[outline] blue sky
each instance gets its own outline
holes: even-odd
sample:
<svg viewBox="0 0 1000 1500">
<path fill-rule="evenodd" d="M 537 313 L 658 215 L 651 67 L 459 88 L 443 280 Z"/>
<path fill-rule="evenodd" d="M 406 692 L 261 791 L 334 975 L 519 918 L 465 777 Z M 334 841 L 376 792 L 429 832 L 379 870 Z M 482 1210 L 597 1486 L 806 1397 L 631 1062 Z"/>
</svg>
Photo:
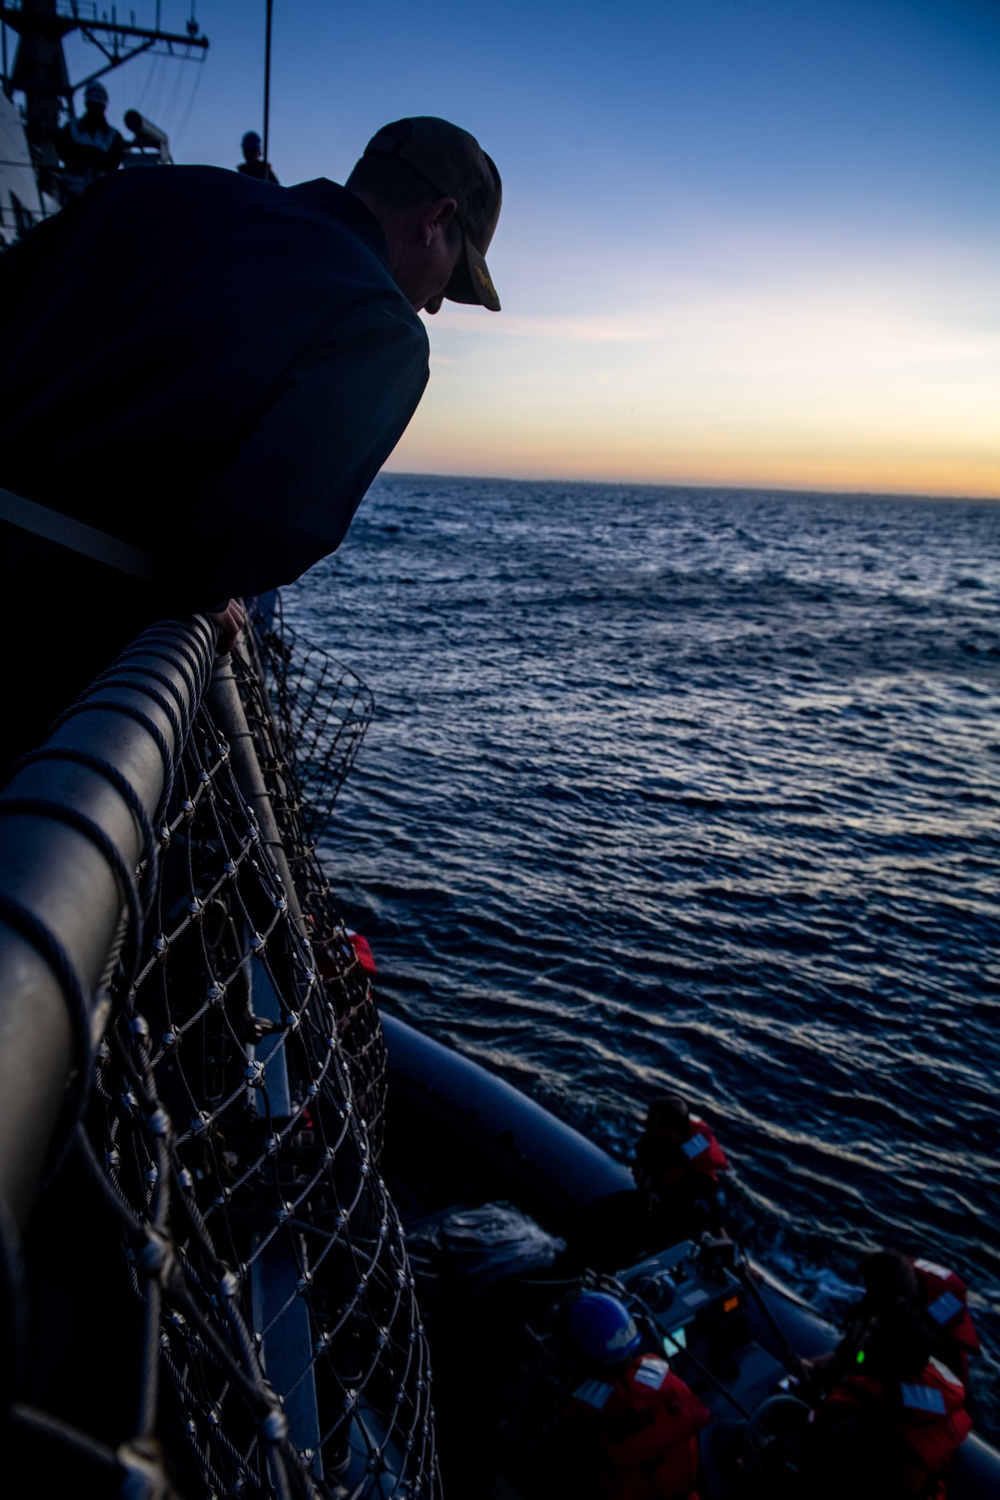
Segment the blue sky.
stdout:
<svg viewBox="0 0 1000 1500">
<path fill-rule="evenodd" d="M 500 165 L 506 201 L 490 262 L 505 308 L 500 315 L 450 307 L 432 321 L 433 385 L 393 462 L 396 468 L 1000 495 L 1000 6 L 993 3 L 874 0 L 631 0 L 609 3 L 359 5 L 275 0 L 271 159 L 283 182 L 344 174 L 377 126 L 404 113 L 444 114 L 473 130 Z M 261 125 L 264 4 L 200 0 L 196 16 L 212 44 L 204 66 L 142 60 L 108 79 L 114 119 L 133 103 L 170 130 L 176 159 L 235 165 L 242 130 Z M 164 22 L 182 27 L 187 6 L 163 0 Z"/>
</svg>

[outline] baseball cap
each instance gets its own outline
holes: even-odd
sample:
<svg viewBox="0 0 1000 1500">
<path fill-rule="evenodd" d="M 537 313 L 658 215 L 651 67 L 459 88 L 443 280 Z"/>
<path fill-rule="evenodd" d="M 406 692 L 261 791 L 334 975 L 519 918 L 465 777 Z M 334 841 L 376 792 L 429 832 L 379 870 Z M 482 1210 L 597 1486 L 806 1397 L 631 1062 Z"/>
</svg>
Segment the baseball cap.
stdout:
<svg viewBox="0 0 1000 1500">
<path fill-rule="evenodd" d="M 404 162 L 443 197 L 454 197 L 457 203 L 456 218 L 463 232 L 464 252 L 443 295 L 458 303 L 479 304 L 498 312 L 501 305 L 484 257 L 499 219 L 502 197 L 501 181 L 496 166 L 471 134 L 438 117 L 412 117 L 385 126 L 369 141 L 364 154 L 383 153 Z"/>
<path fill-rule="evenodd" d="M 99 82 L 91 82 L 86 87 L 84 91 L 84 98 L 85 102 L 98 102 L 107 105 L 109 101 L 109 97 L 108 92 L 104 85 Z"/>
</svg>

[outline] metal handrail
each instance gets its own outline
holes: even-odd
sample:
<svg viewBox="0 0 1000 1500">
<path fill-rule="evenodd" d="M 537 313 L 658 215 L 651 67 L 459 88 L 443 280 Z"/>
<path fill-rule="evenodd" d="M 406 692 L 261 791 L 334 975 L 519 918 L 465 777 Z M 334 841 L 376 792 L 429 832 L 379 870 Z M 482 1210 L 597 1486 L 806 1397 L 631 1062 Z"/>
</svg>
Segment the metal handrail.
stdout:
<svg viewBox="0 0 1000 1500">
<path fill-rule="evenodd" d="M 0 795 L 0 1274 L 9 1284 L 0 1290 L 0 1319 L 16 1320 L 16 1287 L 20 1274 L 18 1239 L 48 1163 L 60 1156 L 72 1133 L 89 1076 L 90 1052 L 106 1020 L 101 987 L 129 926 L 141 921 L 136 871 L 156 865 L 150 837 L 170 791 L 176 761 L 210 679 L 217 630 L 204 616 L 150 626 L 62 717 L 41 749 L 25 757 Z M 10 1366 L 0 1376 L 10 1381 L 15 1373 Z M 16 1327 L 5 1330 L 16 1347 Z"/>
</svg>

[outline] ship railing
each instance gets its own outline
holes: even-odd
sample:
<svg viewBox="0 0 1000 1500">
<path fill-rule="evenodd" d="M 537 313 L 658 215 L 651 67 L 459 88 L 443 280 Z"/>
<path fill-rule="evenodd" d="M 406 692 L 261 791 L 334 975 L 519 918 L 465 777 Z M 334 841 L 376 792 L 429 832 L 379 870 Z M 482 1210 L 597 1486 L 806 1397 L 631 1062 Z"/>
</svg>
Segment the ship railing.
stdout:
<svg viewBox="0 0 1000 1500">
<path fill-rule="evenodd" d="M 216 660 L 214 626 L 198 617 L 149 629 L 61 719 L 44 746 L 22 761 L 0 797 L 0 1211 L 4 1384 L 11 1452 L 49 1479 L 92 1494 L 180 1492 L 186 1496 L 437 1496 L 438 1488 L 427 1352 L 399 1220 L 379 1171 L 385 1057 L 376 1010 L 304 829 L 294 711 L 295 657 L 274 633 Z M 323 742 L 339 736 L 350 760 L 360 735 L 347 710 Z M 365 723 L 371 707 L 347 676 L 343 704 L 356 697 Z"/>
</svg>

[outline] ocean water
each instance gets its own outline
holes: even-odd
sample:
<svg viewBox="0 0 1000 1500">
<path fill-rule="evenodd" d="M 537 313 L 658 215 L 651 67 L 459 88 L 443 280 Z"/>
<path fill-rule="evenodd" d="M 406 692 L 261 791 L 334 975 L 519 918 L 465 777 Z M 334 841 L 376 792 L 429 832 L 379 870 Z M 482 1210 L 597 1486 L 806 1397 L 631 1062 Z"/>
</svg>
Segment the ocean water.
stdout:
<svg viewBox="0 0 1000 1500">
<path fill-rule="evenodd" d="M 831 1311 L 852 1295 L 858 1251 L 884 1243 L 945 1261 L 967 1277 L 987 1350 L 979 1372 L 981 1426 L 999 1433 L 1000 1322 L 1000 505 L 779 493 L 386 476 L 369 494 L 340 553 L 315 569 L 285 600 L 292 622 L 355 668 L 375 691 L 379 710 L 322 851 L 348 917 L 373 943 L 383 994 L 420 1026 L 491 1065 L 626 1159 L 649 1093 L 668 1086 L 684 1092 L 715 1125 L 736 1169 L 729 1197 L 754 1251 Z"/>
</svg>

